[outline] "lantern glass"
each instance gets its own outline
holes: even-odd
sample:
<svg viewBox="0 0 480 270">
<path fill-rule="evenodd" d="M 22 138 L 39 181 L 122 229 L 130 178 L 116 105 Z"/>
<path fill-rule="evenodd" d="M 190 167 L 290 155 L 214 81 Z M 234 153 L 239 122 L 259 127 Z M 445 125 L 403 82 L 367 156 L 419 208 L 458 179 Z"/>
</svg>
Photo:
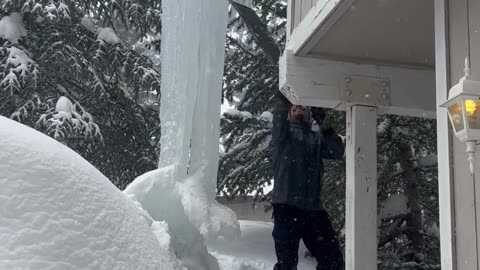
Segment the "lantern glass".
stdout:
<svg viewBox="0 0 480 270">
<path fill-rule="evenodd" d="M 466 115 L 468 122 L 469 128 L 472 129 L 480 129 L 480 101 L 468 99 L 464 101 Z"/>
<path fill-rule="evenodd" d="M 454 128 L 456 133 L 457 133 L 465 129 L 465 127 L 462 109 L 462 104 L 460 101 L 455 103 L 448 108 L 449 112 L 450 119 Z M 480 107 L 477 109 L 480 110 Z"/>
</svg>

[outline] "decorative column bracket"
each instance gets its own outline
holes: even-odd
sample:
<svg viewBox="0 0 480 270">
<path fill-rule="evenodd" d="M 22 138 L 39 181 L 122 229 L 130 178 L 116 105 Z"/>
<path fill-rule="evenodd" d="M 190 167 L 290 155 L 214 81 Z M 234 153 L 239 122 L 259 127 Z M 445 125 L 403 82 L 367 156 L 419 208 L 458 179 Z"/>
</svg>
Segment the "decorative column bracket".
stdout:
<svg viewBox="0 0 480 270">
<path fill-rule="evenodd" d="M 390 80 L 387 78 L 379 78 L 362 76 L 346 75 L 345 74 L 343 83 L 341 97 L 343 110 L 354 105 L 359 105 L 363 106 L 376 107 L 380 109 L 391 107 Z"/>
</svg>

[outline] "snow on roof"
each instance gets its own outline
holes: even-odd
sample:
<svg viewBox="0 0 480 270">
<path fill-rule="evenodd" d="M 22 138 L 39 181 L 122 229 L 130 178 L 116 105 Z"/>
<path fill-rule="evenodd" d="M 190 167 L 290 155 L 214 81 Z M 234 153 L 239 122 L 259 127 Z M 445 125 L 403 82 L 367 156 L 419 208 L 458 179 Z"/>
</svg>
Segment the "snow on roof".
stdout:
<svg viewBox="0 0 480 270">
<path fill-rule="evenodd" d="M 121 43 L 121 39 L 117 36 L 115 32 L 112 28 L 106 27 L 107 28 L 103 28 L 99 29 L 99 34 L 98 32 L 97 40 L 102 40 L 110 44 L 116 44 Z"/>
<path fill-rule="evenodd" d="M 140 214 L 133 202 L 118 190 L 107 178 L 81 157 L 70 149 L 47 136 L 23 125 L 0 116 L 0 205 L 0 215 L 2 219 L 0 227 L 0 269 L 160 269 L 164 270 L 177 269 L 171 263 L 175 258 L 158 241 L 144 218 Z M 168 230 L 161 224 L 155 224 L 156 233 L 164 233 Z"/>
<path fill-rule="evenodd" d="M 0 21 L 0 36 L 8 40 L 13 44 L 17 44 L 19 39 L 23 37 L 27 36 L 27 32 L 23 24 L 23 19 L 20 13 L 14 12 L 7 16 L 4 16 Z"/>
</svg>

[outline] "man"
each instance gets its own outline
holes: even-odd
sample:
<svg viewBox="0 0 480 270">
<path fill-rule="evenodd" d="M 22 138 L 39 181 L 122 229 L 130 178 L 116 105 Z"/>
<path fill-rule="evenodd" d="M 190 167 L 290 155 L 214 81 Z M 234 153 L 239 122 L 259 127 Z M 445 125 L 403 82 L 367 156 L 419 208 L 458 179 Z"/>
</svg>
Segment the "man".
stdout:
<svg viewBox="0 0 480 270">
<path fill-rule="evenodd" d="M 321 198 L 323 167 L 323 159 L 342 159 L 344 154 L 344 147 L 342 139 L 338 136 L 332 128 L 323 129 L 324 111 L 318 108 L 311 108 L 300 106 L 292 106 L 282 95 L 274 113 L 273 128 L 272 132 L 274 185 L 273 194 L 273 209 L 274 227 L 273 232 L 277 261 L 274 270 L 297 270 L 299 241 L 302 239 L 307 248 L 317 261 L 317 270 L 343 270 L 343 256 L 327 213 L 322 206 Z M 312 131 L 312 118 L 320 126 L 320 132 Z"/>
</svg>

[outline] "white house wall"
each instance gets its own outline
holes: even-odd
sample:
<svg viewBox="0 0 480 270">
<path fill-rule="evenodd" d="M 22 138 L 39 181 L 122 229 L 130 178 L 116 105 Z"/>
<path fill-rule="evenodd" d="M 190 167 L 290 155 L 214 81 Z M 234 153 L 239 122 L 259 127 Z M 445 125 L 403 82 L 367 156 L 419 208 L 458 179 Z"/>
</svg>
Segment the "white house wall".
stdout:
<svg viewBox="0 0 480 270">
<path fill-rule="evenodd" d="M 474 186 L 474 179 L 469 170 L 466 152 L 466 146 L 454 137 L 450 140 L 446 134 L 451 135 L 451 129 L 447 124 L 445 110 L 439 109 L 439 130 L 438 134 L 439 146 L 439 166 L 450 166 L 449 170 L 440 167 L 439 183 L 441 232 L 442 236 L 442 269 L 469 270 L 480 270 L 479 260 L 480 256 L 478 252 L 480 245 L 478 231 L 480 231 L 479 221 L 474 219 L 479 216 L 480 203 L 475 201 L 475 196 L 480 199 L 480 192 L 478 178 Z M 446 91 L 460 79 L 464 74 L 465 59 L 468 54 L 468 25 L 470 25 L 470 36 L 472 76 L 474 80 L 480 80 L 480 19 L 480 2 L 476 0 L 437 0 L 437 36 L 442 34 L 440 16 L 446 17 L 445 38 L 446 51 L 439 50 L 442 41 L 437 39 L 437 59 L 444 59 L 444 63 L 438 63 L 437 72 L 446 72 L 447 80 L 438 79 L 437 97 L 446 98 Z M 476 162 L 476 175 L 480 175 L 480 163 Z M 443 15 L 439 7 L 446 6 L 447 13 Z M 448 87 L 442 87 L 444 81 L 448 82 Z M 449 215 L 454 218 L 448 220 Z M 477 161 L 480 156 L 477 153 Z M 470 16 L 466 15 L 469 10 Z M 443 101 L 439 99 L 439 104 Z"/>
<path fill-rule="evenodd" d="M 478 221 L 475 221 L 475 216 L 480 216 L 477 209 L 480 209 L 480 204 L 474 205 L 474 190 L 473 179 L 469 170 L 465 152 L 466 148 L 465 144 L 461 143 L 455 138 L 453 141 L 453 162 L 455 206 L 456 257 L 457 265 L 457 269 L 462 270 L 478 269 L 479 265 L 478 261 L 479 257 L 477 245 L 479 240 L 478 229 Z M 472 67 L 472 75 L 474 79 L 480 80 L 480 40 L 478 40 L 478 33 L 479 28 L 475 28 L 473 24 L 480 22 L 480 6 L 473 1 L 469 0 L 468 5 L 466 0 L 448 0 L 449 14 L 449 37 L 450 51 L 449 55 L 451 84 L 456 84 L 460 78 L 464 75 L 465 59 L 468 54 L 467 50 L 468 32 L 467 7 L 470 4 L 470 37 L 477 37 L 471 39 L 472 55 L 471 63 Z M 480 165 L 477 161 L 476 166 L 476 174 L 480 175 Z M 479 193 L 477 183 L 477 199 Z M 475 207 L 477 210 L 477 215 L 475 215 Z"/>
</svg>

